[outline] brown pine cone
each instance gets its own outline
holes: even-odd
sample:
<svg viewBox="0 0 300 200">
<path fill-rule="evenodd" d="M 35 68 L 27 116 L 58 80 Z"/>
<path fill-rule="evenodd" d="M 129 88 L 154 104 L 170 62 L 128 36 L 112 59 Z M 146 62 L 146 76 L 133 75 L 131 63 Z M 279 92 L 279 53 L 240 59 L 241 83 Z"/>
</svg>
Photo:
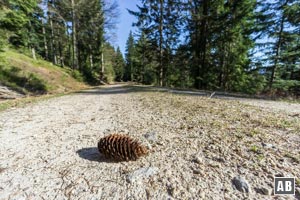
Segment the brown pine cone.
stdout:
<svg viewBox="0 0 300 200">
<path fill-rule="evenodd" d="M 142 156 L 146 155 L 149 153 L 149 149 L 146 147 L 142 145 L 137 140 L 133 139 L 126 135 L 118 134 L 111 134 L 100 139 L 98 143 L 98 149 L 101 154 L 104 154 L 106 158 L 111 158 L 116 160 L 123 161 L 135 160 Z"/>
</svg>

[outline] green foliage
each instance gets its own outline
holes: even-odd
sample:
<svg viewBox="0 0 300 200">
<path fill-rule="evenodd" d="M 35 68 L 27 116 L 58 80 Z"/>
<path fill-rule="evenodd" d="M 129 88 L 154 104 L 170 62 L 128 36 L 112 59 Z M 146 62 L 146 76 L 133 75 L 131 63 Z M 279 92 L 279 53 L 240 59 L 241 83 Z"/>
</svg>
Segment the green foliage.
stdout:
<svg viewBox="0 0 300 200">
<path fill-rule="evenodd" d="M 260 34 L 269 41 L 256 45 L 261 48 L 261 55 L 263 52 L 265 59 L 259 59 L 264 65 L 266 72 L 266 76 L 268 77 L 269 85 L 268 89 L 271 91 L 276 91 L 282 86 L 282 91 L 286 90 L 285 85 L 289 84 L 287 83 L 277 82 L 281 79 L 286 80 L 288 79 L 293 80 L 300 80 L 299 77 L 293 77 L 293 74 L 296 73 L 298 64 L 300 61 L 299 54 L 300 56 L 299 31 L 300 26 L 299 19 L 299 10 L 300 0 L 294 0 L 290 1 L 286 0 L 284 1 L 273 2 L 265 1 L 258 1 L 260 5 L 261 14 L 259 19 L 260 23 L 256 24 L 261 27 Z"/>
<path fill-rule="evenodd" d="M 82 74 L 77 70 L 72 70 L 71 72 L 71 76 L 80 82 L 83 82 L 84 80 L 84 78 Z"/>
<path fill-rule="evenodd" d="M 113 83 L 115 79 L 115 73 L 112 65 L 106 65 L 106 69 L 104 73 L 104 78 L 103 80 L 108 83 Z"/>
<path fill-rule="evenodd" d="M 251 145 L 250 151 L 251 151 L 255 153 L 259 154 L 261 151 L 259 147 L 255 145 L 253 145 L 252 147 Z"/>
<path fill-rule="evenodd" d="M 135 47 L 135 43 L 134 38 L 132 32 L 130 32 L 128 39 L 126 43 L 126 55 L 125 53 L 126 64 L 124 72 L 124 81 L 133 81 L 134 79 L 134 72 L 136 68 L 135 64 L 136 65 L 135 61 L 136 57 Z"/>
<path fill-rule="evenodd" d="M 274 94 L 281 96 L 287 96 L 292 95 L 299 96 L 300 92 L 299 87 L 300 89 L 300 81 L 294 80 L 290 80 L 276 79 L 274 82 L 273 87 L 271 92 Z"/>
<path fill-rule="evenodd" d="M 139 27 L 140 32 L 147 40 L 149 47 L 147 51 L 150 51 L 152 55 L 151 60 L 153 66 L 156 73 L 156 76 L 157 84 L 164 87 L 167 83 L 168 69 L 171 63 L 172 50 L 175 49 L 179 42 L 180 28 L 183 18 L 177 17 L 182 14 L 183 6 L 182 2 L 176 0 L 162 1 L 161 0 L 147 1 L 141 0 L 141 6 L 138 7 L 138 11 L 129 11 L 130 14 L 134 15 L 137 19 L 135 26 Z M 142 73 L 138 71 L 137 73 Z M 137 79 L 136 81 L 141 81 Z"/>
<path fill-rule="evenodd" d="M 37 0 L 27 0 L 29 1 L 21 0 L 11 0 L 7 2 L 7 7 L 3 8 L 3 13 L 0 17 L 0 25 L 1 29 L 4 29 L 13 33 L 13 34 L 10 35 L 9 39 L 10 43 L 11 43 L 18 46 L 23 45 L 27 45 L 29 42 L 29 34 L 27 33 L 31 33 L 30 29 L 32 24 L 30 22 L 32 18 L 34 12 L 37 7 Z"/>
<path fill-rule="evenodd" d="M 125 61 L 119 47 L 118 47 L 116 52 L 114 61 L 113 62 L 113 67 L 115 74 L 115 80 L 118 81 L 122 81 L 124 76 L 124 70 L 126 63 L 125 65 Z"/>
<path fill-rule="evenodd" d="M 114 65 L 116 54 L 115 50 L 109 43 L 105 43 L 103 51 L 104 63 L 103 62 L 105 70 L 104 71 L 103 81 L 108 82 L 106 83 L 111 83 L 115 80 L 115 76 Z"/>
</svg>

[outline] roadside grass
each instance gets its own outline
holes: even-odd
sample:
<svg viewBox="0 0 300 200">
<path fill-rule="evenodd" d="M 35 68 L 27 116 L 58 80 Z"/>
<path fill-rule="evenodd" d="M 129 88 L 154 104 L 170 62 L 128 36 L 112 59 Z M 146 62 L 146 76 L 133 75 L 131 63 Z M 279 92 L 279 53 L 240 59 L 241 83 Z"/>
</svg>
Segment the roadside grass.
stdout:
<svg viewBox="0 0 300 200">
<path fill-rule="evenodd" d="M 266 151 L 262 146 L 262 142 L 267 143 L 280 144 L 280 140 L 285 141 L 287 137 L 299 137 L 300 127 L 299 118 L 287 114 L 282 112 L 274 112 L 263 110 L 254 106 L 244 104 L 234 100 L 218 99 L 212 99 L 205 97 L 173 94 L 167 93 L 149 92 L 139 96 L 139 97 L 144 109 L 148 110 L 152 113 L 159 113 L 163 116 L 173 117 L 175 126 L 179 129 L 182 134 L 189 133 L 192 131 L 200 130 L 207 133 L 212 137 L 217 139 L 215 143 L 225 143 L 229 146 L 235 147 L 244 154 L 247 152 L 256 156 L 258 160 L 263 159 L 262 153 Z M 281 147 L 287 150 L 290 154 L 281 155 L 289 158 L 295 162 L 300 162 L 295 149 L 285 145 Z"/>
</svg>

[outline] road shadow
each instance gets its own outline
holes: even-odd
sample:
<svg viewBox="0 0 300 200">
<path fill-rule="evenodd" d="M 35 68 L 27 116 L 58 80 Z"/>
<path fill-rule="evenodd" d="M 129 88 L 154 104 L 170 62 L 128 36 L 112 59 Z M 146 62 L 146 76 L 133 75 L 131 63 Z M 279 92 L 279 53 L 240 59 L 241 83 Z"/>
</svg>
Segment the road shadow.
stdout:
<svg viewBox="0 0 300 200">
<path fill-rule="evenodd" d="M 151 87 L 142 87 L 127 85 L 116 85 L 118 86 L 104 87 L 97 87 L 93 89 L 79 91 L 74 93 L 79 94 L 97 95 L 104 95 L 119 94 L 123 94 L 135 92 L 147 92 L 152 91 Z"/>
<path fill-rule="evenodd" d="M 151 92 L 167 92 L 176 94 L 189 95 L 205 96 L 209 95 L 205 92 L 199 92 L 184 90 L 179 90 L 168 88 L 152 86 L 134 85 L 111 85 L 113 86 L 105 87 L 97 87 L 93 89 L 79 91 L 74 93 L 79 94 L 98 95 L 102 95 L 121 94 L 132 93 Z"/>
<path fill-rule="evenodd" d="M 116 161 L 109 159 L 105 158 L 105 156 L 99 153 L 98 148 L 96 147 L 91 147 L 87 148 L 83 148 L 76 151 L 76 152 L 79 156 L 80 157 L 87 160 L 95 162 L 101 162 L 112 163 L 116 163 Z"/>
<path fill-rule="evenodd" d="M 130 93 L 153 92 L 160 92 L 164 93 L 164 92 L 178 95 L 197 96 L 201 96 L 211 98 L 223 99 L 232 100 L 257 99 L 260 100 L 274 100 L 274 99 L 267 97 L 263 96 L 251 95 L 237 93 L 233 93 L 218 91 L 211 91 L 190 89 L 181 89 L 175 88 L 161 87 L 149 85 L 141 85 L 121 84 L 117 84 L 119 85 L 114 85 L 95 87 L 94 89 L 84 90 L 76 92 L 75 91 L 76 94 L 93 95 L 100 95 L 123 94 Z"/>
</svg>

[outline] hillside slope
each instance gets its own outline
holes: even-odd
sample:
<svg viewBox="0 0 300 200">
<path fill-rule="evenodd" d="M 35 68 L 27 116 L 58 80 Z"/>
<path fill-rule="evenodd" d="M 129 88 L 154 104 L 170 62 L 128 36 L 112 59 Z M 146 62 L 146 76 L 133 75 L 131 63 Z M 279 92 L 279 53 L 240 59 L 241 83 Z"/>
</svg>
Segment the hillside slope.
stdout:
<svg viewBox="0 0 300 200">
<path fill-rule="evenodd" d="M 52 64 L 43 60 L 35 60 L 23 54 L 19 53 L 14 50 L 5 50 L 4 52 L 0 52 L 0 86 L 5 86 L 22 94 L 28 95 L 45 94 L 55 94 L 84 88 L 85 84 L 81 81 L 77 80 L 72 77 L 72 72 L 71 70 L 52 65 Z"/>
</svg>

